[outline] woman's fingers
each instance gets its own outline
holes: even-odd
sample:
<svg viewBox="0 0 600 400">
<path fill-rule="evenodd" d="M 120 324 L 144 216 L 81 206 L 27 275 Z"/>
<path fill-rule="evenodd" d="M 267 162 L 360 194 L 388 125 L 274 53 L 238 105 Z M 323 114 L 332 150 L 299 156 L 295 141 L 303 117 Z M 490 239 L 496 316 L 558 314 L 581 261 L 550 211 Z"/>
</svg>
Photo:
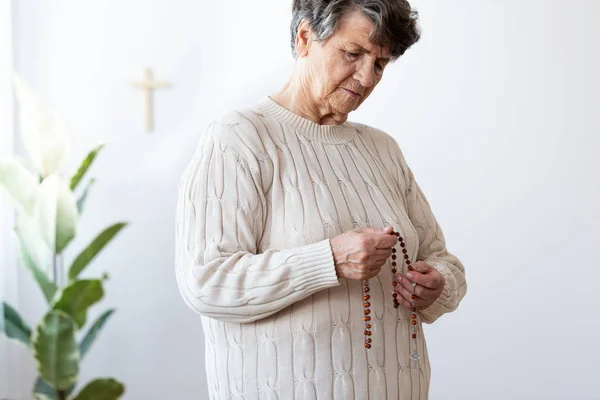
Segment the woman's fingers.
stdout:
<svg viewBox="0 0 600 400">
<path fill-rule="evenodd" d="M 403 298 L 397 298 L 399 304 L 401 305 L 408 310 L 412 310 L 413 306 L 413 305 L 408 302 L 408 301 Z"/>
<path fill-rule="evenodd" d="M 412 299 L 413 293 L 408 289 L 403 286 L 404 285 L 398 284 L 400 285 L 395 286 L 396 291 L 401 295 L 403 299 L 404 299 L 410 303 L 416 299 Z"/>
<path fill-rule="evenodd" d="M 399 285 L 403 287 L 407 290 L 412 294 L 414 294 L 418 297 L 425 300 L 433 300 L 437 297 L 437 293 L 434 291 L 418 284 L 413 287 L 411 281 L 405 277 L 400 274 L 397 279 Z"/>
<path fill-rule="evenodd" d="M 403 307 L 409 310 L 413 309 L 413 303 L 414 299 L 411 299 L 411 295 L 405 288 L 401 287 L 398 284 L 393 291 L 394 294 L 394 291 L 397 295 L 396 299 Z"/>
<path fill-rule="evenodd" d="M 383 250 L 375 250 L 372 254 L 376 256 L 378 258 L 386 260 L 390 258 L 392 254 L 392 249 L 385 249 Z"/>
<path fill-rule="evenodd" d="M 412 288 L 409 284 L 410 289 L 406 287 L 402 284 L 395 285 L 396 293 L 399 293 L 403 300 L 408 303 L 408 307 L 409 309 L 413 307 L 419 308 L 428 303 L 428 301 L 414 293 Z"/>
<path fill-rule="evenodd" d="M 378 249 L 390 249 L 390 250 L 397 244 L 398 240 L 396 236 L 391 234 L 386 231 L 385 233 L 379 234 L 376 235 L 376 241 L 375 248 Z"/>
</svg>

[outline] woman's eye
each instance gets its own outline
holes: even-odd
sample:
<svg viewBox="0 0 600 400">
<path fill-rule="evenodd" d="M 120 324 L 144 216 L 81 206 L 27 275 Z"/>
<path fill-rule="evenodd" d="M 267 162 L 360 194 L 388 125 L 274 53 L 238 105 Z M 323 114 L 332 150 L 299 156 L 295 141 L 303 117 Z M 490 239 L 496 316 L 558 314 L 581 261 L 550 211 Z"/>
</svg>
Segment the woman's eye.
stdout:
<svg viewBox="0 0 600 400">
<path fill-rule="evenodd" d="M 358 57 L 359 55 L 358 53 L 346 52 L 349 57 L 354 58 Z"/>
<path fill-rule="evenodd" d="M 381 71 L 383 70 L 383 66 L 379 64 L 375 64 L 375 68 L 377 71 Z"/>
</svg>

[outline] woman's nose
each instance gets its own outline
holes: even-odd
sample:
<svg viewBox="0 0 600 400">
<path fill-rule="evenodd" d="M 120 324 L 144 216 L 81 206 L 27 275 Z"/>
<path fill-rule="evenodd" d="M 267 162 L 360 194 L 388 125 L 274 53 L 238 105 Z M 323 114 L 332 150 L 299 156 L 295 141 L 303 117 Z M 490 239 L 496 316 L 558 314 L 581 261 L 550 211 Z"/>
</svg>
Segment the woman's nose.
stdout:
<svg viewBox="0 0 600 400">
<path fill-rule="evenodd" d="M 375 76 L 374 65 L 373 65 L 365 61 L 357 71 L 356 71 L 354 79 L 356 79 L 363 87 L 368 88 L 372 86 L 375 82 L 376 78 Z"/>
</svg>

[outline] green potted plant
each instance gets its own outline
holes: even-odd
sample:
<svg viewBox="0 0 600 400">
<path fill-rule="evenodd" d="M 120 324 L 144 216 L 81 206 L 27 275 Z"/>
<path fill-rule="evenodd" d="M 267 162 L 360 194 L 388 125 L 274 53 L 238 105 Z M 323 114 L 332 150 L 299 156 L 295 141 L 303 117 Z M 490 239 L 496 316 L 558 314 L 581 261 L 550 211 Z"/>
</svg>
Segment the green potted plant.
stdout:
<svg viewBox="0 0 600 400">
<path fill-rule="evenodd" d="M 69 143 L 64 122 L 60 115 L 36 94 L 19 75 L 15 73 L 13 81 L 20 110 L 20 126 L 24 146 L 29 155 L 31 168 L 18 158 L 0 160 L 0 183 L 16 208 L 16 222 L 14 231 L 21 265 L 32 273 L 47 302 L 47 311 L 34 327 L 30 327 L 10 304 L 3 301 L 0 318 L 0 333 L 29 349 L 35 361 L 39 376 L 33 386 L 33 396 L 38 399 L 77 400 L 98 399 L 107 400 L 118 399 L 124 392 L 124 385 L 113 378 L 97 378 L 88 383 L 75 395 L 81 363 L 115 309 L 105 310 L 92 324 L 87 324 L 87 310 L 101 301 L 104 294 L 103 284 L 107 278 L 106 274 L 99 278 L 81 278 L 81 273 L 100 252 L 127 224 L 122 222 L 114 224 L 99 233 L 91 243 L 77 255 L 67 270 L 63 270 L 63 252 L 76 235 L 80 216 L 93 180 L 89 179 L 85 185 L 80 184 L 103 145 L 98 146 L 87 154 L 76 173 L 66 180 L 59 172 L 69 158 Z"/>
</svg>

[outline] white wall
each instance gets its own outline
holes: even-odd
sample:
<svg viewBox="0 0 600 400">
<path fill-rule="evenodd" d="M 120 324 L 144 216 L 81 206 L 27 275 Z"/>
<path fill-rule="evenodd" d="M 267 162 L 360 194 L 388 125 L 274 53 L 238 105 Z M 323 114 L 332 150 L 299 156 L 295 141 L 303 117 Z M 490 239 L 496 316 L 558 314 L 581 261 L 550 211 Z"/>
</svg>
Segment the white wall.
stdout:
<svg viewBox="0 0 600 400">
<path fill-rule="evenodd" d="M 418 1 L 413 2 L 421 13 L 423 39 L 389 70 L 378 88 L 352 119 L 385 129 L 398 139 L 445 232 L 449 248 L 464 261 L 470 290 L 459 310 L 426 328 L 433 371 L 431 399 L 600 399 L 599 314 L 596 291 L 600 277 L 595 245 L 600 236 L 599 132 L 600 60 L 598 53 L 600 2 L 590 0 Z M 97 180 L 82 221 L 82 232 L 67 254 L 68 261 L 104 227 L 121 219 L 132 223 L 86 272 L 91 276 L 109 271 L 106 300 L 94 309 L 93 317 L 110 305 L 119 308 L 83 365 L 82 382 L 100 375 L 112 375 L 127 383 L 127 399 L 205 399 L 202 333 L 198 318 L 184 306 L 176 288 L 173 271 L 174 211 L 178 179 L 204 126 L 220 111 L 250 103 L 280 87 L 292 65 L 288 42 L 290 0 L 232 1 L 225 2 L 113 0 L 101 2 L 22 0 L 15 7 L 16 70 L 59 107 L 69 120 L 74 144 L 71 172 L 87 150 L 103 139 L 110 141 L 91 172 Z M 173 82 L 173 89 L 159 91 L 155 97 L 156 132 L 143 133 L 143 98 L 127 82 L 140 79 L 145 65 L 153 67 L 157 78 Z M 41 316 L 43 299 L 25 273 L 20 278 L 21 308 L 30 322 Z M 21 383 L 26 391 L 34 373 L 30 362 L 22 371 Z"/>
</svg>

